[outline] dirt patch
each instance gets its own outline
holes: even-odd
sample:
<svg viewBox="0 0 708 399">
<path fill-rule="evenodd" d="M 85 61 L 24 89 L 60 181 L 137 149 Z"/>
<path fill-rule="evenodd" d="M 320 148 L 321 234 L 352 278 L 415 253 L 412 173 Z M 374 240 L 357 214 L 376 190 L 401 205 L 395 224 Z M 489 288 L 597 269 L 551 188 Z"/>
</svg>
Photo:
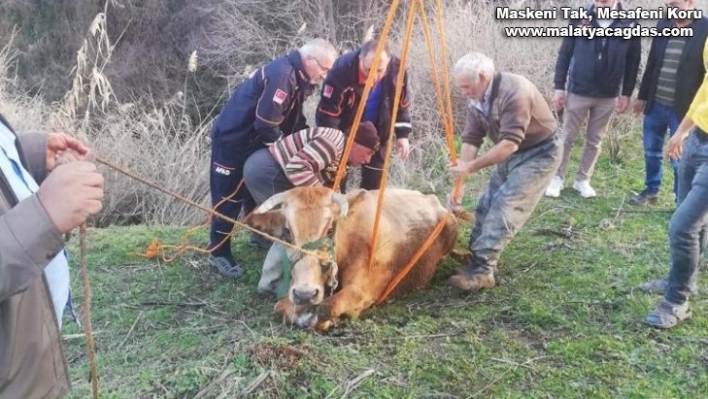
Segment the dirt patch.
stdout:
<svg viewBox="0 0 708 399">
<path fill-rule="evenodd" d="M 309 354 L 303 350 L 289 345 L 279 345 L 267 343 L 262 343 L 256 345 L 248 350 L 248 353 L 252 360 L 260 364 L 266 364 L 279 367 L 280 368 L 292 368 L 297 365 L 302 358 L 309 358 Z"/>
</svg>

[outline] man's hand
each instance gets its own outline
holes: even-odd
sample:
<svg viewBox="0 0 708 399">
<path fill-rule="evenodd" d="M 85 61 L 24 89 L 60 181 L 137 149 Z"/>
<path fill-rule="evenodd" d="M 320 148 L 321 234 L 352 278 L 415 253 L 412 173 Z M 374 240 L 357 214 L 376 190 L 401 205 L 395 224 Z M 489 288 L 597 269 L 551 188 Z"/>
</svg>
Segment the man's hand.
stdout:
<svg viewBox="0 0 708 399">
<path fill-rule="evenodd" d="M 565 91 L 563 90 L 555 90 L 554 93 L 553 100 L 553 104 L 556 111 L 559 111 L 565 107 L 567 100 L 567 95 Z"/>
<path fill-rule="evenodd" d="M 449 170 L 454 180 L 463 180 L 473 172 L 474 161 L 470 161 L 466 162 L 466 161 L 459 160 L 456 166 L 450 166 Z"/>
<path fill-rule="evenodd" d="M 645 102 L 646 101 L 637 99 L 634 103 L 633 106 L 633 112 L 638 115 L 642 114 L 644 110 L 645 104 Z"/>
<path fill-rule="evenodd" d="M 90 150 L 80 141 L 64 133 L 49 133 L 47 139 L 47 156 L 46 161 L 48 171 L 52 171 L 57 165 L 58 161 L 67 162 L 71 162 L 90 159 L 92 155 Z"/>
<path fill-rule="evenodd" d="M 680 159 L 682 152 L 682 148 L 686 139 L 688 136 L 688 134 L 677 131 L 670 139 L 667 144 L 665 151 L 665 158 L 668 158 L 677 161 Z"/>
<path fill-rule="evenodd" d="M 396 150 L 403 161 L 407 160 L 410 152 L 410 146 L 409 139 L 407 138 L 400 138 L 396 140 Z"/>
<path fill-rule="evenodd" d="M 42 184 L 36 194 L 51 220 L 60 232 L 67 233 L 87 220 L 90 215 L 97 213 L 102 209 L 103 189 L 104 179 L 93 163 L 82 161 L 58 165 L 47 177 Z"/>
<path fill-rule="evenodd" d="M 626 112 L 629 107 L 629 104 L 630 100 L 628 96 L 618 96 L 616 103 L 616 111 L 621 114 Z"/>
</svg>

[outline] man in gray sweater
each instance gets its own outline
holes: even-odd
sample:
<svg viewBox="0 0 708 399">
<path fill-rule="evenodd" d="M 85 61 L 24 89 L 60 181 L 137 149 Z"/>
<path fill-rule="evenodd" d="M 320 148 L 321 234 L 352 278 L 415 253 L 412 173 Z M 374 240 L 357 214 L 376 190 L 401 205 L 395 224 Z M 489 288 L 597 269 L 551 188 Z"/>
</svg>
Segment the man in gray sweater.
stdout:
<svg viewBox="0 0 708 399">
<path fill-rule="evenodd" d="M 462 145 L 459 164 L 450 168 L 453 178 L 462 183 L 467 176 L 488 167 L 496 165 L 487 189 L 478 200 L 474 223 L 469 242 L 472 258 L 471 263 L 449 279 L 452 286 L 467 292 L 494 287 L 498 261 L 504 248 L 524 225 L 542 197 L 560 162 L 563 144 L 557 132 L 557 123 L 548 104 L 535 85 L 524 77 L 513 73 L 495 71 L 494 62 L 484 54 L 473 52 L 460 58 L 454 67 L 453 76 L 455 85 L 469 100 L 467 124 L 462 134 Z M 487 136 L 494 145 L 478 158 L 478 151 Z M 462 199 L 451 194 L 448 207 L 460 207 Z"/>
</svg>

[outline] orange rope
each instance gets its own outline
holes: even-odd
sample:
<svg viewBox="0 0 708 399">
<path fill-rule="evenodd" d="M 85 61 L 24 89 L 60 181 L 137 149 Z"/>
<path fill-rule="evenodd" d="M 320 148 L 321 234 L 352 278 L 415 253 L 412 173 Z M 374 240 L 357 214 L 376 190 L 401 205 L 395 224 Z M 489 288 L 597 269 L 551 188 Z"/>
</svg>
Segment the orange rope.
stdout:
<svg viewBox="0 0 708 399">
<path fill-rule="evenodd" d="M 432 69 L 434 83 L 437 96 L 436 98 L 440 114 L 442 115 L 443 125 L 446 134 L 446 138 L 452 162 L 456 165 L 457 159 L 454 142 L 453 131 L 453 126 L 450 115 L 445 108 L 443 96 L 443 90 L 438 73 L 435 56 L 433 49 L 432 36 L 427 14 L 423 5 L 423 0 L 417 0 L 420 6 L 420 10 L 423 27 L 423 31 L 430 62 Z M 443 71 L 444 78 L 447 78 L 444 69 Z"/>
<path fill-rule="evenodd" d="M 384 162 L 378 197 L 378 201 L 371 240 L 368 268 L 370 272 L 373 263 L 378 236 L 380 218 L 383 207 L 385 189 L 387 184 L 391 153 L 394 145 L 394 139 L 395 123 L 390 123 L 389 135 L 386 148 L 386 155 L 384 158 Z M 414 1 L 410 6 L 406 22 L 405 33 L 398 76 L 397 77 L 391 120 L 392 122 L 396 120 L 402 94 L 403 82 L 405 75 L 408 51 L 412 34 L 413 23 L 415 19 L 415 14 L 418 3 Z"/>
<path fill-rule="evenodd" d="M 393 0 L 382 32 L 378 42 L 374 58 L 369 74 L 367 78 L 360 102 L 347 140 L 332 188 L 336 191 L 338 190 L 345 173 L 348 160 L 352 145 L 364 112 L 366 102 L 368 98 L 380 60 L 380 56 L 383 51 L 385 44 L 388 39 L 390 32 L 400 0 Z"/>
<path fill-rule="evenodd" d="M 431 65 L 433 69 L 433 75 L 439 110 L 443 118 L 443 128 L 445 129 L 447 145 L 450 155 L 452 165 L 456 165 L 458 161 L 455 147 L 453 115 L 449 85 L 449 78 L 447 66 L 447 59 L 443 28 L 440 21 L 438 26 L 442 51 L 443 68 L 442 72 L 445 84 L 443 89 L 438 76 L 435 59 L 433 51 L 432 36 L 427 14 L 422 4 L 423 0 L 417 0 L 421 5 L 420 9 L 423 23 L 423 30 Z M 454 181 L 453 191 L 452 195 L 454 200 L 458 201 L 461 197 L 462 193 L 462 181 Z M 439 20 L 442 13 L 440 2 L 438 0 L 436 12 Z"/>
<path fill-rule="evenodd" d="M 210 208 L 199 204 L 179 194 L 171 192 L 146 179 L 131 173 L 103 159 L 96 157 L 95 161 L 111 168 L 159 191 L 180 200 L 213 216 L 219 217 L 232 223 L 242 228 L 258 234 L 280 244 L 290 248 L 315 257 L 328 262 L 329 258 L 319 253 L 307 250 L 275 237 L 242 223 L 235 219 L 219 213 Z"/>
<path fill-rule="evenodd" d="M 375 304 L 379 305 L 385 301 L 393 290 L 403 279 L 410 271 L 417 261 L 421 258 L 423 254 L 432 244 L 442 231 L 448 219 L 449 214 L 440 221 L 431 234 L 409 261 L 407 265 L 403 268 L 389 284 Z"/>
<path fill-rule="evenodd" d="M 83 288 L 83 327 L 87 348 L 87 353 L 89 361 L 89 380 L 91 385 L 92 399 L 99 399 L 99 390 L 98 385 L 99 381 L 98 370 L 98 364 L 91 320 L 91 289 L 86 258 L 86 223 L 80 224 L 80 269 Z"/>
<path fill-rule="evenodd" d="M 182 254 L 189 250 L 200 253 L 209 254 L 222 245 L 231 237 L 235 234 L 236 230 L 226 234 L 221 241 L 210 249 L 206 249 L 190 245 L 188 242 L 190 236 L 199 229 L 210 224 L 213 217 L 211 214 L 206 222 L 189 229 L 182 238 L 180 245 L 170 245 L 162 244 L 158 238 L 155 236 L 146 249 L 144 253 L 129 252 L 130 255 L 137 256 L 149 259 L 154 259 L 161 253 L 163 263 L 169 263 L 175 260 Z M 236 195 L 244 183 L 244 179 L 241 179 L 235 190 L 229 195 L 223 198 L 211 209 L 215 211 L 220 205 L 229 200 Z M 171 249 L 176 250 L 173 256 L 168 257 L 166 252 Z"/>
<path fill-rule="evenodd" d="M 457 163 L 454 145 L 453 135 L 454 135 L 453 111 L 451 99 L 451 93 L 449 84 L 450 80 L 448 75 L 447 54 L 447 49 L 444 31 L 445 27 L 443 23 L 443 6 L 441 0 L 436 0 L 436 8 L 437 26 L 439 33 L 440 42 L 441 46 L 443 70 L 443 78 L 445 92 L 444 94 L 448 111 L 444 113 L 448 118 L 448 126 L 447 135 L 449 148 L 453 165 Z M 463 180 L 459 179 L 454 182 L 452 197 L 454 201 L 459 202 L 462 196 Z"/>
<path fill-rule="evenodd" d="M 441 48 L 441 53 L 443 73 L 444 95 L 446 102 L 447 109 L 444 114 L 448 119 L 448 134 L 451 139 L 454 132 L 454 117 L 451 99 L 450 81 L 449 76 L 447 48 L 445 36 L 445 28 L 443 22 L 443 6 L 441 0 L 436 0 L 436 10 L 437 24 Z M 454 160 L 454 145 L 452 148 L 451 156 Z"/>
</svg>

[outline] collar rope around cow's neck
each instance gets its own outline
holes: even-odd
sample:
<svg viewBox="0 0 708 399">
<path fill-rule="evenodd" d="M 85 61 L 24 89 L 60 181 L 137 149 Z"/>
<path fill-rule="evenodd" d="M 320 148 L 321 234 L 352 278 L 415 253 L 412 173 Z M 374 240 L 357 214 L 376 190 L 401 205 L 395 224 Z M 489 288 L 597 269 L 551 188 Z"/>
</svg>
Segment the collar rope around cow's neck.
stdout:
<svg viewBox="0 0 708 399">
<path fill-rule="evenodd" d="M 337 277 L 338 269 L 334 255 L 334 244 L 333 233 L 315 241 L 303 245 L 302 249 L 309 251 L 313 251 L 324 247 L 325 250 L 328 255 L 328 261 L 323 261 L 320 257 L 320 265 L 328 268 L 330 273 L 330 283 L 326 286 L 332 294 L 336 288 L 338 283 Z M 282 278 L 280 286 L 278 290 L 278 300 L 286 297 L 290 285 L 292 266 L 300 260 L 304 255 L 299 251 L 294 260 L 290 259 L 287 253 L 287 249 L 284 245 L 282 248 Z"/>
</svg>

